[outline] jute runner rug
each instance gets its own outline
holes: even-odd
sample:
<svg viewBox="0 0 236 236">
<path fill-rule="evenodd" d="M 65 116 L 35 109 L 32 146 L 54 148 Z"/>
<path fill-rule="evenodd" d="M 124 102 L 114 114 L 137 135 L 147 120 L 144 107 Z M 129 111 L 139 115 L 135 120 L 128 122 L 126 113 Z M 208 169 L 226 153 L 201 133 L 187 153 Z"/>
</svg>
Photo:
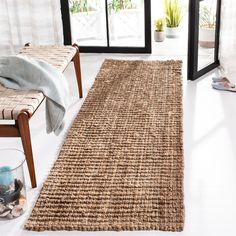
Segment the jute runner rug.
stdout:
<svg viewBox="0 0 236 236">
<path fill-rule="evenodd" d="M 108 230 L 150 230 L 179 231 L 183 230 L 184 220 L 183 189 L 183 156 L 182 133 L 182 84 L 181 71 L 182 63 L 178 61 L 134 61 L 106 60 L 102 66 L 93 86 L 70 130 L 60 152 L 59 157 L 45 182 L 35 206 L 25 226 L 29 230 L 41 231 L 48 230 L 81 230 L 85 231 Z"/>
</svg>

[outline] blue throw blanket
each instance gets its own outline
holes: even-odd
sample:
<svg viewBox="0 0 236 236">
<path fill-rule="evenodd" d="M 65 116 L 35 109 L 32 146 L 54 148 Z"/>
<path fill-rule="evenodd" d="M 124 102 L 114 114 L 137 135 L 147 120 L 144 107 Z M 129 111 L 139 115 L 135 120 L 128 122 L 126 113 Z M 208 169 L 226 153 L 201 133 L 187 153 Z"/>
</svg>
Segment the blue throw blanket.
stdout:
<svg viewBox="0 0 236 236">
<path fill-rule="evenodd" d="M 0 82 L 3 86 L 14 89 L 25 90 L 37 90 L 42 92 L 46 97 L 46 121 L 47 133 L 55 132 L 56 136 L 60 133 L 64 126 L 64 119 L 66 111 L 69 92 L 68 84 L 63 74 L 58 69 L 43 61 L 30 58 L 23 56 L 20 55 L 16 56 L 0 57 Z"/>
</svg>

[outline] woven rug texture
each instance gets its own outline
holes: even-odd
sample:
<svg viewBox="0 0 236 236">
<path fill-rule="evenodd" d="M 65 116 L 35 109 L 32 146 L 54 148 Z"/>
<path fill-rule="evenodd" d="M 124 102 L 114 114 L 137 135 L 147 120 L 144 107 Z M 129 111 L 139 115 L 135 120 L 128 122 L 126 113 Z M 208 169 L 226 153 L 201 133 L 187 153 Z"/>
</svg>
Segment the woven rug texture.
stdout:
<svg viewBox="0 0 236 236">
<path fill-rule="evenodd" d="M 172 61 L 113 60 L 109 59 L 104 62 L 82 107 L 68 133 L 55 164 L 42 188 L 41 192 L 24 229 L 36 231 L 73 230 L 85 231 L 114 230 L 149 230 L 182 231 L 184 224 L 183 181 L 183 168 L 182 117 L 182 61 Z"/>
</svg>

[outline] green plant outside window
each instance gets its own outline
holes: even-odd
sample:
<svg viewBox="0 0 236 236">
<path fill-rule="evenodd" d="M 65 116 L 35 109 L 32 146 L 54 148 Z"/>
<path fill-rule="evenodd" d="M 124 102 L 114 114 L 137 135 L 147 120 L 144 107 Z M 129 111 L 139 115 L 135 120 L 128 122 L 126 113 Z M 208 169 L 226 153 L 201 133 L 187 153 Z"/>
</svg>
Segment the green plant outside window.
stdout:
<svg viewBox="0 0 236 236">
<path fill-rule="evenodd" d="M 81 12 L 86 12 L 90 11 L 95 10 L 95 7 L 98 6 L 98 0 L 91 0 L 93 1 L 85 0 L 69 0 L 70 10 L 71 13 L 73 14 Z"/>
<path fill-rule="evenodd" d="M 70 11 L 72 14 L 82 12 L 87 12 L 93 10 L 95 10 L 95 7 L 99 6 L 100 1 L 98 0 L 69 0 L 70 6 Z M 108 2 L 108 9 L 109 13 L 116 12 L 126 9 L 132 9 L 137 8 L 137 0 L 136 1 L 130 0 L 111 0 L 109 1 Z M 141 0 L 142 3 L 145 0 Z"/>
</svg>

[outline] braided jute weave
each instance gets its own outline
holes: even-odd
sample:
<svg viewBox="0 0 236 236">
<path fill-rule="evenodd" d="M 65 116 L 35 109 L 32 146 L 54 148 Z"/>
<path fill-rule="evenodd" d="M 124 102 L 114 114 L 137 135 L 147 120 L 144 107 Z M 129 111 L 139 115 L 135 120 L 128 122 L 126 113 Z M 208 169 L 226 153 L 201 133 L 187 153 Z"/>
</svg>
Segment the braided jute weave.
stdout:
<svg viewBox="0 0 236 236">
<path fill-rule="evenodd" d="M 182 78 L 181 73 L 182 61 L 140 61 L 106 60 L 96 78 L 95 82 L 69 132 L 56 162 L 44 184 L 35 206 L 25 226 L 29 230 L 41 231 L 48 230 L 76 230 L 87 231 L 110 230 L 149 230 L 182 231 L 184 223 L 183 183 L 182 107 Z"/>
</svg>

